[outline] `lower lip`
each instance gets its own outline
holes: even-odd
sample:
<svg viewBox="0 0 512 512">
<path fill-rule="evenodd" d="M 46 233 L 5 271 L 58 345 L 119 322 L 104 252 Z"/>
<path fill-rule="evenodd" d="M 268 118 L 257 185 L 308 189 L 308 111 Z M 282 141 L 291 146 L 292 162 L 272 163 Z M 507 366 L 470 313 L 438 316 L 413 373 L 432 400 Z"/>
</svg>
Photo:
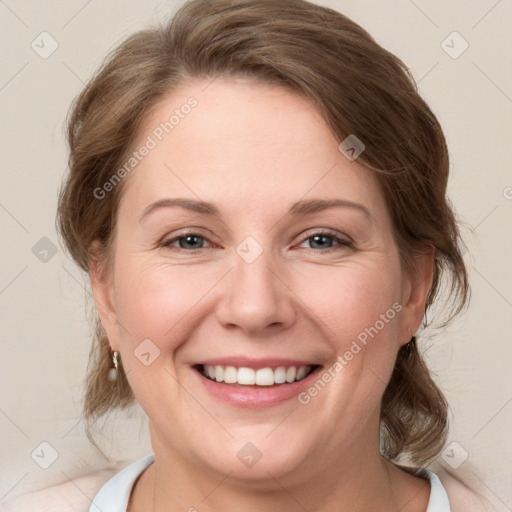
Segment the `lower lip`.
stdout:
<svg viewBox="0 0 512 512">
<path fill-rule="evenodd" d="M 321 369 L 321 367 L 318 367 L 306 377 L 299 381 L 271 386 L 237 386 L 211 380 L 202 375 L 198 370 L 192 369 L 206 390 L 215 398 L 219 400 L 238 407 L 253 408 L 262 408 L 275 406 L 285 401 L 295 398 L 311 384 Z"/>
</svg>

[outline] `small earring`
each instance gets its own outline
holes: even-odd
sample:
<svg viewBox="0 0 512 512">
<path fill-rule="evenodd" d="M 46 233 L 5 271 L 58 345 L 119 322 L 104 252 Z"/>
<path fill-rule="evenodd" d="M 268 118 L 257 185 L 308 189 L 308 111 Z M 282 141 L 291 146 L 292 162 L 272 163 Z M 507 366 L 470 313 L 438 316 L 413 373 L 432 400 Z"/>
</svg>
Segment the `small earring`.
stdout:
<svg viewBox="0 0 512 512">
<path fill-rule="evenodd" d="M 113 363 L 114 367 L 110 368 L 108 374 L 108 380 L 112 382 L 116 381 L 117 380 L 118 372 L 118 360 L 119 352 L 115 351 L 114 351 L 112 356 L 113 360 Z"/>
<path fill-rule="evenodd" d="M 414 334 L 410 339 L 405 346 L 408 354 L 412 354 L 414 349 L 413 346 L 417 340 L 417 338 Z"/>
</svg>

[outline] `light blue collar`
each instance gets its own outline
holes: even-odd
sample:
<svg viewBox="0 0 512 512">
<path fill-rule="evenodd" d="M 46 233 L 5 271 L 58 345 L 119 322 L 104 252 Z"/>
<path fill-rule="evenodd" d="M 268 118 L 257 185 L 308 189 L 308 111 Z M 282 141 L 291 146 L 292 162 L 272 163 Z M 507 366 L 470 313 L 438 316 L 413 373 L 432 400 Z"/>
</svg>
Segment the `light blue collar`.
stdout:
<svg viewBox="0 0 512 512">
<path fill-rule="evenodd" d="M 425 468 L 421 468 L 430 479 L 431 487 L 430 499 L 429 500 L 426 512 L 451 512 L 449 500 L 448 496 L 444 487 L 436 474 Z"/>
<path fill-rule="evenodd" d="M 150 454 L 142 459 L 132 463 L 123 469 L 115 475 L 103 485 L 93 500 L 88 512 L 126 512 L 131 491 L 136 479 L 148 466 L 154 462 L 154 454 Z"/>
</svg>

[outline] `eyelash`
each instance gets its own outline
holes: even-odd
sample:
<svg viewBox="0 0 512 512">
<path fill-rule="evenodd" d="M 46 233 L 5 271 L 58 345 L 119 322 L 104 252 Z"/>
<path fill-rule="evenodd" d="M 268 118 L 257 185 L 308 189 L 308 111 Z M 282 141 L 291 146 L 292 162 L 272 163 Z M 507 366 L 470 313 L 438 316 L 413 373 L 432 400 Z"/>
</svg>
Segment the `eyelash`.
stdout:
<svg viewBox="0 0 512 512">
<path fill-rule="evenodd" d="M 313 233 L 303 239 L 301 244 L 310 239 L 316 236 L 331 238 L 334 242 L 338 243 L 338 246 L 328 248 L 323 250 L 318 248 L 318 250 L 311 248 L 311 251 L 326 253 L 346 248 L 354 248 L 353 243 L 347 240 L 338 237 L 336 232 L 325 229 Z M 171 244 L 187 237 L 194 236 L 205 240 L 211 243 L 207 238 L 200 234 L 192 231 L 191 232 L 187 232 L 168 240 L 164 240 L 159 246 L 165 248 L 177 249 L 178 250 L 183 251 L 189 254 L 196 254 L 208 248 L 203 248 L 192 250 L 188 250 L 178 247 L 171 247 Z"/>
</svg>

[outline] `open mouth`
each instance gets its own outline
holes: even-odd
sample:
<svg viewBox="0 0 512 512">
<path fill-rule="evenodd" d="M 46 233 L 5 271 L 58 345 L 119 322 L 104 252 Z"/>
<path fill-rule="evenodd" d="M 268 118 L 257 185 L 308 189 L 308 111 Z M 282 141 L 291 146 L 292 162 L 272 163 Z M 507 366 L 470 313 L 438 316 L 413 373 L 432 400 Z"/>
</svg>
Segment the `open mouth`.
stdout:
<svg viewBox="0 0 512 512">
<path fill-rule="evenodd" d="M 269 367 L 254 369 L 255 368 L 215 365 L 208 365 L 198 364 L 193 366 L 202 376 L 214 382 L 228 384 L 234 387 L 274 387 L 289 384 L 303 380 L 312 373 L 322 367 L 318 365 L 287 366 Z"/>
</svg>

